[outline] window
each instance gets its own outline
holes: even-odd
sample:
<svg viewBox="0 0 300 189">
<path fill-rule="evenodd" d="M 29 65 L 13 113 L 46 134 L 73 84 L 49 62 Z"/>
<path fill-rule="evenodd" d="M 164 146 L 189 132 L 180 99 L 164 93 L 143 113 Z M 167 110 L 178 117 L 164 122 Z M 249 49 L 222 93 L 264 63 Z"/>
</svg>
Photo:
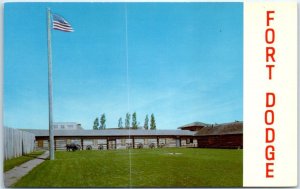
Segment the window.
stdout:
<svg viewBox="0 0 300 189">
<path fill-rule="evenodd" d="M 61 125 L 61 128 L 64 129 L 66 127 L 63 125 Z"/>
</svg>

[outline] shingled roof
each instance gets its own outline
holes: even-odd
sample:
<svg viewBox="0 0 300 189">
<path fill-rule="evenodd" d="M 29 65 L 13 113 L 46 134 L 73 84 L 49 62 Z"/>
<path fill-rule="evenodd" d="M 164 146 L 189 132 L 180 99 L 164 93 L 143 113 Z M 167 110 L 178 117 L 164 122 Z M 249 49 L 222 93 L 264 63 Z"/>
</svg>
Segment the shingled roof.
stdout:
<svg viewBox="0 0 300 189">
<path fill-rule="evenodd" d="M 205 127 L 210 125 L 211 124 L 207 124 L 202 122 L 192 122 L 194 123 L 187 124 L 177 128 L 179 129 L 186 128 L 186 127 L 199 126 L 204 126 Z"/>
<path fill-rule="evenodd" d="M 236 134 L 243 134 L 243 122 L 239 121 L 235 121 L 235 122 L 221 124 L 217 124 L 205 127 L 198 131 L 195 135 L 196 136 L 200 136 L 215 135 L 219 135 Z"/>
</svg>

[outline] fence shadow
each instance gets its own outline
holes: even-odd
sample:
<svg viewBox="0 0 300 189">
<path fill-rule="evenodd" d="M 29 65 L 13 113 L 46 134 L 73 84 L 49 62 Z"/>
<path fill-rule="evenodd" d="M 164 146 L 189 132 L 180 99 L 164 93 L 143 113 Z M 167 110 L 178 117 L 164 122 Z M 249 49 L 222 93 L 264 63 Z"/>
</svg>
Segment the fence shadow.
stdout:
<svg viewBox="0 0 300 189">
<path fill-rule="evenodd" d="M 26 157 L 31 157 L 31 158 L 45 160 L 49 160 L 49 157 L 38 157 L 44 154 L 37 155 L 29 154 L 24 154 L 26 155 L 22 155 Z"/>
</svg>

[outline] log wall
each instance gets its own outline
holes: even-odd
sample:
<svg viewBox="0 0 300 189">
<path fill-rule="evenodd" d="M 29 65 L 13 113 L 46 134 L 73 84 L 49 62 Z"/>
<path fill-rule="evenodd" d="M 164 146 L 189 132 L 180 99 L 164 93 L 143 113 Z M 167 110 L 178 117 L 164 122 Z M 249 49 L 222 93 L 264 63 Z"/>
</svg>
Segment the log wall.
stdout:
<svg viewBox="0 0 300 189">
<path fill-rule="evenodd" d="M 241 134 L 230 134 L 228 135 L 218 135 L 202 136 L 198 136 L 197 141 L 198 139 L 198 147 L 203 148 L 243 148 L 243 135 Z"/>
</svg>

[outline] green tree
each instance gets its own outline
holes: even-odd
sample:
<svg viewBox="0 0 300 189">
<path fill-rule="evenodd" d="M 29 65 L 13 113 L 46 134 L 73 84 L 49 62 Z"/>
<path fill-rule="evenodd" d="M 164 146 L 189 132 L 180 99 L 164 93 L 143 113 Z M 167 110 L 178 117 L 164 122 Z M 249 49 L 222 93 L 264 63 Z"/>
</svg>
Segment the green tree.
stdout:
<svg viewBox="0 0 300 189">
<path fill-rule="evenodd" d="M 130 126 L 130 114 L 128 113 L 126 113 L 125 124 L 125 128 L 129 128 Z"/>
<path fill-rule="evenodd" d="M 106 123 L 105 125 L 106 121 L 106 118 L 104 112 L 101 116 L 100 121 L 100 125 L 99 129 L 105 129 L 106 127 Z"/>
<path fill-rule="evenodd" d="M 99 128 L 98 129 L 99 123 L 99 119 L 97 117 L 94 121 L 93 130 L 98 130 Z"/>
<path fill-rule="evenodd" d="M 118 128 L 123 128 L 123 124 L 121 116 L 118 121 Z"/>
<path fill-rule="evenodd" d="M 156 124 L 154 114 L 151 114 L 150 127 L 151 130 L 156 130 Z"/>
<path fill-rule="evenodd" d="M 147 130 L 149 129 L 149 120 L 148 115 L 147 113 L 144 124 L 144 129 Z"/>
<path fill-rule="evenodd" d="M 138 128 L 137 119 L 136 113 L 135 111 L 132 115 L 132 127 L 133 129 L 137 129 Z"/>
</svg>

